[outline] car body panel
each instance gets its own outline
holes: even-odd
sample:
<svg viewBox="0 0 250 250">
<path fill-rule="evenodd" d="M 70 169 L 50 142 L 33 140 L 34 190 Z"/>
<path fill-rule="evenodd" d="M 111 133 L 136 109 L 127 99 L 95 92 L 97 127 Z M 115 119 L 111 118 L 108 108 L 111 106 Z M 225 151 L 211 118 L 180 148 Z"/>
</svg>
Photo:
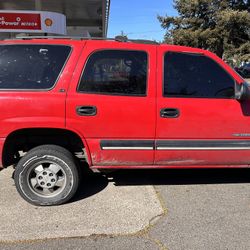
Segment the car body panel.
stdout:
<svg viewBox="0 0 250 250">
<path fill-rule="evenodd" d="M 56 44 L 72 46 L 72 52 L 54 88 L 47 91 L 14 91 L 0 90 L 0 121 L 1 125 L 0 134 L 0 155 L 3 149 L 5 138 L 15 131 L 26 128 L 61 128 L 73 131 L 79 135 L 84 144 L 90 167 L 95 168 L 175 168 L 208 167 L 248 167 L 250 159 L 249 149 L 219 149 L 212 148 L 199 150 L 186 147 L 173 148 L 162 149 L 160 145 L 169 145 L 169 141 L 174 142 L 197 143 L 201 141 L 205 145 L 211 141 L 243 143 L 250 140 L 249 118 L 250 114 L 250 108 L 249 101 L 240 101 L 233 99 L 177 98 L 162 97 L 163 55 L 166 51 L 175 51 L 191 53 L 202 53 L 216 61 L 230 74 L 237 84 L 241 84 L 244 80 L 230 67 L 215 55 L 207 51 L 199 49 L 172 45 L 153 45 L 129 42 L 89 40 L 78 41 L 71 39 L 27 39 L 1 41 L 0 44 Z M 147 90 L 147 96 L 130 96 L 78 93 L 77 88 L 82 72 L 89 57 L 93 52 L 106 49 L 117 50 L 131 50 L 146 51 L 149 59 L 148 69 Z M 159 116 L 160 109 L 165 107 L 176 108 L 180 109 L 180 117 L 176 119 L 164 119 Z M 76 112 L 77 106 L 97 106 L 97 116 L 79 116 Z"/>
<path fill-rule="evenodd" d="M 72 44 L 66 41 L 59 42 L 57 41 L 53 41 L 49 44 L 63 44 L 71 46 L 72 48 L 71 54 L 68 59 L 61 74 L 58 79 L 54 87 L 50 90 L 0 90 L 0 107 L 1 111 L 0 118 L 1 126 L 0 133 L 0 137 L 6 137 L 14 131 L 24 128 L 41 128 L 45 127 L 54 128 L 65 128 L 65 107 L 66 91 L 70 82 L 80 51 L 82 50 L 83 44 Z M 47 44 L 49 43 L 43 40 L 21 41 L 17 40 L 15 43 L 5 41 L 0 43 L 0 47 L 3 44 Z"/>
<path fill-rule="evenodd" d="M 156 138 L 156 145 L 158 140 L 164 145 L 170 140 L 177 143 L 177 147 L 156 147 L 155 162 L 156 165 L 203 165 L 216 164 L 220 165 L 227 164 L 248 164 L 250 160 L 249 148 L 231 150 L 225 149 L 229 140 L 233 140 L 235 145 L 241 145 L 243 140 L 250 140 L 250 108 L 249 101 L 239 101 L 235 99 L 209 98 L 171 97 L 163 97 L 163 73 L 157 75 L 157 115 Z M 165 53 L 171 51 L 194 53 L 202 53 L 206 56 L 211 58 L 215 61 L 229 73 L 236 81 L 237 85 L 241 79 L 235 74 L 231 74 L 231 69 L 220 59 L 209 52 L 200 50 L 176 50 L 176 47 L 160 47 L 158 51 L 158 68 L 164 69 L 163 58 Z M 160 110 L 164 108 L 173 108 L 179 110 L 179 116 L 175 118 L 164 118 L 160 116 Z M 216 144 L 206 147 L 210 140 L 220 143 L 220 147 L 216 147 Z"/>
<path fill-rule="evenodd" d="M 109 165 L 114 162 L 118 165 L 124 164 L 124 162 L 136 164 L 153 164 L 154 150 L 133 150 L 128 151 L 120 150 L 110 151 L 101 149 L 100 144 L 100 139 L 129 139 L 133 140 L 148 139 L 154 139 L 155 133 L 155 115 L 156 101 L 155 97 L 156 93 L 155 83 L 156 67 L 156 46 L 136 44 L 129 44 L 109 42 L 102 41 L 98 42 L 88 41 L 86 45 L 80 59 L 73 77 L 67 97 L 66 114 L 67 112 L 66 125 L 67 128 L 75 128 L 81 132 L 85 137 L 90 149 L 93 164 L 98 165 L 104 164 Z M 148 81 L 147 96 L 129 96 L 81 93 L 77 93 L 77 86 L 88 57 L 96 51 L 105 50 L 119 50 L 126 50 L 147 51 L 149 60 L 148 71 Z M 94 116 L 79 116 L 76 112 L 77 106 L 95 106 L 97 109 L 97 114 Z"/>
</svg>

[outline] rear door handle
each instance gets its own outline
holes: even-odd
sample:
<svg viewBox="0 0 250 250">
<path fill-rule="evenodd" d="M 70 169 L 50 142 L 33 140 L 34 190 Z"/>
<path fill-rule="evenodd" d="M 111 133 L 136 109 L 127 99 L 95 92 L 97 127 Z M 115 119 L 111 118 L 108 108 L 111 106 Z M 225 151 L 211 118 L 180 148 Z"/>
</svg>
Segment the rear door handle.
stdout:
<svg viewBox="0 0 250 250">
<path fill-rule="evenodd" d="M 78 106 L 76 109 L 76 113 L 80 116 L 95 116 L 97 113 L 97 108 L 94 106 Z"/>
<path fill-rule="evenodd" d="M 160 117 L 165 118 L 175 118 L 179 117 L 180 113 L 178 109 L 174 108 L 162 108 L 160 111 Z"/>
</svg>

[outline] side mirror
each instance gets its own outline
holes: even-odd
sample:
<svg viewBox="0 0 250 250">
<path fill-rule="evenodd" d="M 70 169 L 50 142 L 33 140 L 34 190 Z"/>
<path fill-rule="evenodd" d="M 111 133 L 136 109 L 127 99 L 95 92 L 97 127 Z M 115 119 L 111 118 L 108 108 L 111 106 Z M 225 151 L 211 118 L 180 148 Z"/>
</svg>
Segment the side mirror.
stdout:
<svg viewBox="0 0 250 250">
<path fill-rule="evenodd" d="M 243 84 L 236 84 L 235 93 L 235 98 L 238 100 L 250 100 L 250 83 L 246 82 L 241 83 Z"/>
</svg>

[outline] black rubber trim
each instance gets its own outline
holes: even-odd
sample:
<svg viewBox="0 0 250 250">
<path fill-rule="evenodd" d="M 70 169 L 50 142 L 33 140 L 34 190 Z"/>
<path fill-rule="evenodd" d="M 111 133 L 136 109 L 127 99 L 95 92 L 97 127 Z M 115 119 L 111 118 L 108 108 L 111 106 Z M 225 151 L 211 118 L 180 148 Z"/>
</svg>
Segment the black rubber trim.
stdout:
<svg viewBox="0 0 250 250">
<path fill-rule="evenodd" d="M 250 140 L 160 140 L 156 141 L 156 146 L 155 148 L 154 141 L 155 140 L 102 140 L 101 139 L 100 144 L 101 149 L 105 150 L 107 148 L 125 148 L 127 147 L 133 149 L 133 148 L 142 147 L 150 147 L 153 149 L 152 150 L 163 147 L 170 148 L 205 148 L 220 148 L 218 147 L 225 148 L 240 148 L 249 147 L 250 149 Z"/>
<path fill-rule="evenodd" d="M 172 148 L 185 147 L 209 147 L 213 148 L 214 147 L 222 147 L 226 148 L 237 147 L 250 147 L 250 140 L 208 140 L 210 141 L 202 140 L 181 140 L 175 141 L 177 140 L 172 141 L 168 140 L 160 140 L 156 141 L 156 147 L 174 147 Z"/>
<path fill-rule="evenodd" d="M 118 147 L 116 148 L 123 147 L 132 147 L 130 148 L 137 147 L 152 147 L 153 150 L 154 148 L 154 140 L 101 140 L 100 145 L 102 149 L 106 147 Z"/>
</svg>

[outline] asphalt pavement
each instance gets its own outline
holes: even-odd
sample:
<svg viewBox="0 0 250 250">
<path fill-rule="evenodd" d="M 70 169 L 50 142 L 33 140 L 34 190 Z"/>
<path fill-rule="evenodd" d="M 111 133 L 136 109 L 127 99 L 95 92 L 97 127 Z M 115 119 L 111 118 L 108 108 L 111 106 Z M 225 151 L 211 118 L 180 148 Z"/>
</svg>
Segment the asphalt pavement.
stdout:
<svg viewBox="0 0 250 250">
<path fill-rule="evenodd" d="M 118 171 L 104 176 L 97 174 L 91 175 L 82 187 L 86 191 L 82 190 L 72 202 L 62 206 L 49 208 L 45 207 L 35 207 L 28 204 L 20 198 L 16 192 L 10 177 L 11 169 L 0 173 L 0 209 L 0 250 L 21 249 L 33 250 L 40 249 L 164 249 L 198 250 L 203 249 L 250 249 L 250 169 L 212 169 L 210 170 L 142 170 Z"/>
<path fill-rule="evenodd" d="M 22 199 L 18 194 L 15 188 L 13 180 L 11 177 L 13 169 L 9 168 L 0 172 L 0 221 L 0 241 L 5 242 L 35 240 L 52 238 L 73 237 L 81 237 L 93 235 L 112 234 L 114 235 L 135 233 L 147 227 L 152 219 L 162 214 L 163 210 L 157 196 L 156 192 L 152 186 L 141 187 L 133 186 L 116 186 L 111 177 L 109 178 L 105 177 L 100 174 L 89 174 L 82 184 L 78 193 L 73 201 L 64 205 L 49 207 L 38 207 L 31 205 Z"/>
</svg>

